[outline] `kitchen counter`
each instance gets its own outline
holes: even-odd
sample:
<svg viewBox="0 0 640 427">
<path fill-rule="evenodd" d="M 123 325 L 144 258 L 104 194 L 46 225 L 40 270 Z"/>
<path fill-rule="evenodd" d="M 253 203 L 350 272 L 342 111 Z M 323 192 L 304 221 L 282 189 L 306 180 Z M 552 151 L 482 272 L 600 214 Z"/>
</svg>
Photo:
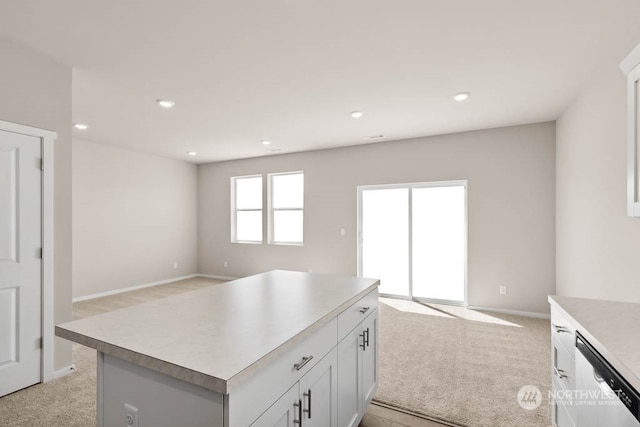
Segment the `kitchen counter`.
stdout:
<svg viewBox="0 0 640 427">
<path fill-rule="evenodd" d="M 56 335 L 95 349 L 104 354 L 222 394 L 230 393 L 266 365 L 329 322 L 355 302 L 376 289 L 379 284 L 378 280 L 285 271 L 272 271 L 207 288 L 135 306 L 56 326 Z"/>
<path fill-rule="evenodd" d="M 640 304 L 634 303 L 615 302 L 589 299 L 557 296 L 549 296 L 548 300 L 552 307 L 560 310 L 563 316 L 600 353 L 636 390 L 640 391 L 640 328 Z"/>
</svg>

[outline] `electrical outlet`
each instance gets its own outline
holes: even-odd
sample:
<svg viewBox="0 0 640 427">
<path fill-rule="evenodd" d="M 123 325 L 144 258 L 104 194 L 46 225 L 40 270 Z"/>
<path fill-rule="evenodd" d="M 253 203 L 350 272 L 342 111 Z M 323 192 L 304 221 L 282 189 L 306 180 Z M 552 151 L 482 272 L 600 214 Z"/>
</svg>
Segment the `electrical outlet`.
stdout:
<svg viewBox="0 0 640 427">
<path fill-rule="evenodd" d="M 228 268 L 228 262 L 226 261 L 224 261 L 224 268 Z"/>
<path fill-rule="evenodd" d="M 176 269 L 178 269 L 178 262 L 174 262 L 173 264 L 173 268 Z"/>
<path fill-rule="evenodd" d="M 138 427 L 138 410 L 137 408 L 133 406 L 128 404 L 124 404 L 125 416 L 125 420 L 126 426 L 131 427 Z"/>
<path fill-rule="evenodd" d="M 499 289 L 499 293 L 502 295 L 506 295 L 507 293 L 507 286 L 505 285 L 501 285 Z"/>
</svg>

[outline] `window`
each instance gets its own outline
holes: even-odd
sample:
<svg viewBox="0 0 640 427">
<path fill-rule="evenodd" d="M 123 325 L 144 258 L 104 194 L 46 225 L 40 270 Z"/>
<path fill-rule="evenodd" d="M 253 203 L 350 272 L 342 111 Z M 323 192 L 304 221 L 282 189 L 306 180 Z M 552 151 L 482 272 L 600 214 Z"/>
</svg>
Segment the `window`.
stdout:
<svg viewBox="0 0 640 427">
<path fill-rule="evenodd" d="M 267 231 L 269 244 L 303 245 L 304 172 L 292 172 L 268 174 L 268 204 Z M 264 220 L 263 208 L 264 190 L 262 175 L 231 177 L 231 241 L 235 243 L 248 243 L 261 244 L 264 240 L 263 224 Z"/>
<path fill-rule="evenodd" d="M 274 244 L 296 244 L 301 245 L 303 242 L 303 219 L 304 197 L 304 176 L 303 172 L 289 172 L 287 173 L 269 174 L 269 243 Z"/>
<path fill-rule="evenodd" d="M 232 217 L 231 238 L 231 242 L 248 243 L 263 243 L 263 216 L 262 175 L 254 175 L 255 176 L 232 177 L 231 182 Z"/>
</svg>

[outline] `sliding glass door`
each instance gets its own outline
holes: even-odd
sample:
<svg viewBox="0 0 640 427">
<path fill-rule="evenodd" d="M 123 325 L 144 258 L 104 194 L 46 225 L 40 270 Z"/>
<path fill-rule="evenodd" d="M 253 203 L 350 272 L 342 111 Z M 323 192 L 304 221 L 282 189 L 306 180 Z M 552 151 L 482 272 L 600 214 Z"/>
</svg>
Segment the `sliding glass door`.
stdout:
<svg viewBox="0 0 640 427">
<path fill-rule="evenodd" d="M 380 293 L 391 296 L 449 302 L 461 304 L 466 302 L 466 181 L 374 186 L 358 187 L 359 237 L 358 266 L 360 276 L 381 279 Z"/>
<path fill-rule="evenodd" d="M 409 272 L 407 268 L 409 256 L 409 223 L 408 208 L 409 192 L 407 188 L 383 188 L 361 192 L 361 231 L 360 236 L 366 235 L 366 245 L 361 245 L 361 276 L 381 279 L 380 293 L 398 295 L 409 295 L 410 286 L 409 281 Z"/>
</svg>

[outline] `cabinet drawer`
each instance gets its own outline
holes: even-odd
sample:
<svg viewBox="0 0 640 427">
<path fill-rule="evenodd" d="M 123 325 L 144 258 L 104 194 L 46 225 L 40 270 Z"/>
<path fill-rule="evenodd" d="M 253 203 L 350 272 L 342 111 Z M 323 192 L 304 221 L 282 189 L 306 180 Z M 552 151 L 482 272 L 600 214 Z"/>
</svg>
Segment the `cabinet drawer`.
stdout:
<svg viewBox="0 0 640 427">
<path fill-rule="evenodd" d="M 563 316 L 559 310 L 552 306 L 551 309 L 551 329 L 552 341 L 560 343 L 574 358 L 575 338 L 575 329 Z"/>
<path fill-rule="evenodd" d="M 569 352 L 563 345 L 559 345 L 557 342 L 553 342 L 552 348 L 553 354 L 553 360 L 552 373 L 556 381 L 566 390 L 575 390 L 575 352 Z"/>
<path fill-rule="evenodd" d="M 263 368 L 225 396 L 225 410 L 229 418 L 228 427 L 245 427 L 249 425 L 255 420 L 275 402 L 303 376 L 337 345 L 337 319 L 334 319 L 272 361 L 265 364 Z M 303 357 L 313 357 L 304 364 Z M 302 363 L 305 365 L 297 369 L 294 365 Z"/>
<path fill-rule="evenodd" d="M 568 412 L 566 407 L 557 405 L 555 407 L 555 415 L 554 424 L 558 427 L 574 427 L 575 425 L 571 417 Z"/>
<path fill-rule="evenodd" d="M 574 427 L 576 424 L 576 407 L 573 401 L 573 396 L 574 390 L 565 390 L 560 384 L 557 378 L 555 376 L 552 381 L 553 394 L 552 409 L 552 413 L 554 424 L 559 427 Z"/>
<path fill-rule="evenodd" d="M 377 309 L 378 305 L 378 291 L 377 288 L 371 292 L 345 310 L 345 311 L 338 315 L 338 341 L 341 341 L 346 336 L 371 313 Z"/>
</svg>

